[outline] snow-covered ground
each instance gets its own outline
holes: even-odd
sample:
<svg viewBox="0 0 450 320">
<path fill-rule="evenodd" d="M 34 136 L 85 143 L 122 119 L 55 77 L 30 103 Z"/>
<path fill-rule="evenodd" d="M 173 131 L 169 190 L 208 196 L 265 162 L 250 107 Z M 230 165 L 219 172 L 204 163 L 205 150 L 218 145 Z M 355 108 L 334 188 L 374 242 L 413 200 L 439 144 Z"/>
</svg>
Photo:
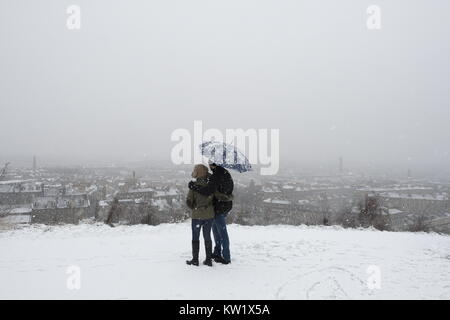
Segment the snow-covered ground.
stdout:
<svg viewBox="0 0 450 320">
<path fill-rule="evenodd" d="M 230 225 L 229 230 L 232 246 L 232 264 L 194 267 L 184 264 L 190 256 L 190 223 L 156 225 L 121 226 L 114 228 L 102 225 L 54 226 L 34 226 L 17 230 L 0 232 L 0 298 L 51 299 L 55 298 L 66 299 L 92 298 L 109 299 L 363 299 L 450 299 L 450 237 L 436 234 L 400 233 L 343 229 L 330 227 L 282 226 L 246 226 Z M 76 284 L 77 269 L 80 271 L 80 288 L 69 290 L 67 284 Z M 201 246 L 201 258 L 205 255 Z"/>
</svg>

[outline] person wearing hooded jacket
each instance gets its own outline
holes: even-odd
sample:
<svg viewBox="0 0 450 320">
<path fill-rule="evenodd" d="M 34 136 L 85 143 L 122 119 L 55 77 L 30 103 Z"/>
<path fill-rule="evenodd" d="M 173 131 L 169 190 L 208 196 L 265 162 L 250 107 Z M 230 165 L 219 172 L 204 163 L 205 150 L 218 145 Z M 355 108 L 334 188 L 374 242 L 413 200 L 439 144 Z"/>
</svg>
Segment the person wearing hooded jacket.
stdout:
<svg viewBox="0 0 450 320">
<path fill-rule="evenodd" d="M 209 178 L 206 185 L 201 185 L 190 182 L 188 185 L 189 189 L 194 191 L 204 196 L 213 196 L 215 217 L 212 228 L 215 242 L 215 247 L 212 256 L 215 262 L 226 264 L 231 263 L 230 248 L 230 243 L 226 225 L 226 218 L 232 207 L 232 199 L 233 181 L 229 172 L 224 168 L 212 162 L 209 162 L 209 166 L 213 173 Z"/>
<path fill-rule="evenodd" d="M 212 250 L 211 229 L 213 224 L 214 218 L 213 195 L 209 195 L 205 196 L 198 192 L 193 190 L 189 190 L 186 201 L 187 206 L 192 210 L 192 221 L 191 225 L 192 231 L 192 259 L 185 262 L 189 265 L 199 266 L 199 260 L 200 238 L 201 229 L 203 232 L 204 241 L 206 258 L 203 263 L 208 266 L 212 266 Z M 199 164 L 194 167 L 192 174 L 192 176 L 195 180 L 194 185 L 199 187 L 206 186 L 209 173 L 208 174 L 208 169 L 205 165 Z"/>
</svg>

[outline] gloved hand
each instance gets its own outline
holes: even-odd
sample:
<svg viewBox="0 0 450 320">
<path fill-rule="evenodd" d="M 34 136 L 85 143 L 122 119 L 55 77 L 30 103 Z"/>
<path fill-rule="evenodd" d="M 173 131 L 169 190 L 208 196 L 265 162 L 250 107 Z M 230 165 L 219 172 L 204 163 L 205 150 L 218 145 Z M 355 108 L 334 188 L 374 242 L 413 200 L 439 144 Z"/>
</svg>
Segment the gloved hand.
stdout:
<svg viewBox="0 0 450 320">
<path fill-rule="evenodd" d="M 188 188 L 192 190 L 195 190 L 195 185 L 193 181 L 190 181 L 188 184 Z"/>
</svg>

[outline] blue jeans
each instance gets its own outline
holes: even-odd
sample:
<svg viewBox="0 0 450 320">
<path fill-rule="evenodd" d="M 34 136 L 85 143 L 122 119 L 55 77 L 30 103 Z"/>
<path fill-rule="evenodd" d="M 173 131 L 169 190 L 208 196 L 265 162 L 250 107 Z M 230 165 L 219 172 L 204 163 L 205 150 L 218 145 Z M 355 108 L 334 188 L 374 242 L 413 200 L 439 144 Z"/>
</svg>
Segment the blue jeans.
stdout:
<svg viewBox="0 0 450 320">
<path fill-rule="evenodd" d="M 213 223 L 213 219 L 192 219 L 192 225 L 191 223 L 192 231 L 192 240 L 195 241 L 199 241 L 200 237 L 200 232 L 202 228 L 203 230 L 203 237 L 205 241 L 211 241 L 211 230 Z"/>
<path fill-rule="evenodd" d="M 212 228 L 215 242 L 215 246 L 213 254 L 220 256 L 222 252 L 222 257 L 227 261 L 231 261 L 229 243 L 229 239 L 227 231 L 226 222 L 226 214 L 216 214 L 214 220 Z"/>
</svg>

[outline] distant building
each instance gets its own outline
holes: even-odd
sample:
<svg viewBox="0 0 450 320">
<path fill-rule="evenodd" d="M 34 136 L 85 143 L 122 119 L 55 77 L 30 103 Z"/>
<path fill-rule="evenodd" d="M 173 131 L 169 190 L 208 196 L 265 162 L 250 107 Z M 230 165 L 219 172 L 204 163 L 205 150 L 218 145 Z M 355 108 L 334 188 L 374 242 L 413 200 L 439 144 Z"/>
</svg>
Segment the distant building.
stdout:
<svg viewBox="0 0 450 320">
<path fill-rule="evenodd" d="M 57 224 L 66 223 L 77 224 L 80 220 L 92 217 L 92 212 L 90 209 L 90 202 L 86 194 L 81 194 L 77 195 L 71 195 L 59 197 L 54 197 L 50 196 L 44 197 L 38 197 L 34 199 L 31 215 L 31 223 L 52 224 Z"/>
<path fill-rule="evenodd" d="M 450 201 L 446 195 L 442 194 L 420 194 L 412 193 L 390 192 L 384 192 L 379 194 L 383 202 L 383 204 L 389 208 L 396 208 L 402 211 L 404 211 L 419 215 L 425 214 L 428 215 L 437 214 L 450 211 Z"/>
<path fill-rule="evenodd" d="M 148 201 L 153 198 L 156 192 L 154 189 L 150 188 L 141 188 L 139 189 L 130 189 L 127 191 L 120 192 L 116 194 L 116 198 L 120 200 L 127 199 L 141 199 L 145 201 Z"/>
<path fill-rule="evenodd" d="M 15 205 L 28 204 L 32 203 L 33 199 L 38 196 L 42 196 L 43 192 L 40 186 L 26 180 L 10 180 L 6 181 L 0 181 L 0 204 L 5 205 Z"/>
</svg>

